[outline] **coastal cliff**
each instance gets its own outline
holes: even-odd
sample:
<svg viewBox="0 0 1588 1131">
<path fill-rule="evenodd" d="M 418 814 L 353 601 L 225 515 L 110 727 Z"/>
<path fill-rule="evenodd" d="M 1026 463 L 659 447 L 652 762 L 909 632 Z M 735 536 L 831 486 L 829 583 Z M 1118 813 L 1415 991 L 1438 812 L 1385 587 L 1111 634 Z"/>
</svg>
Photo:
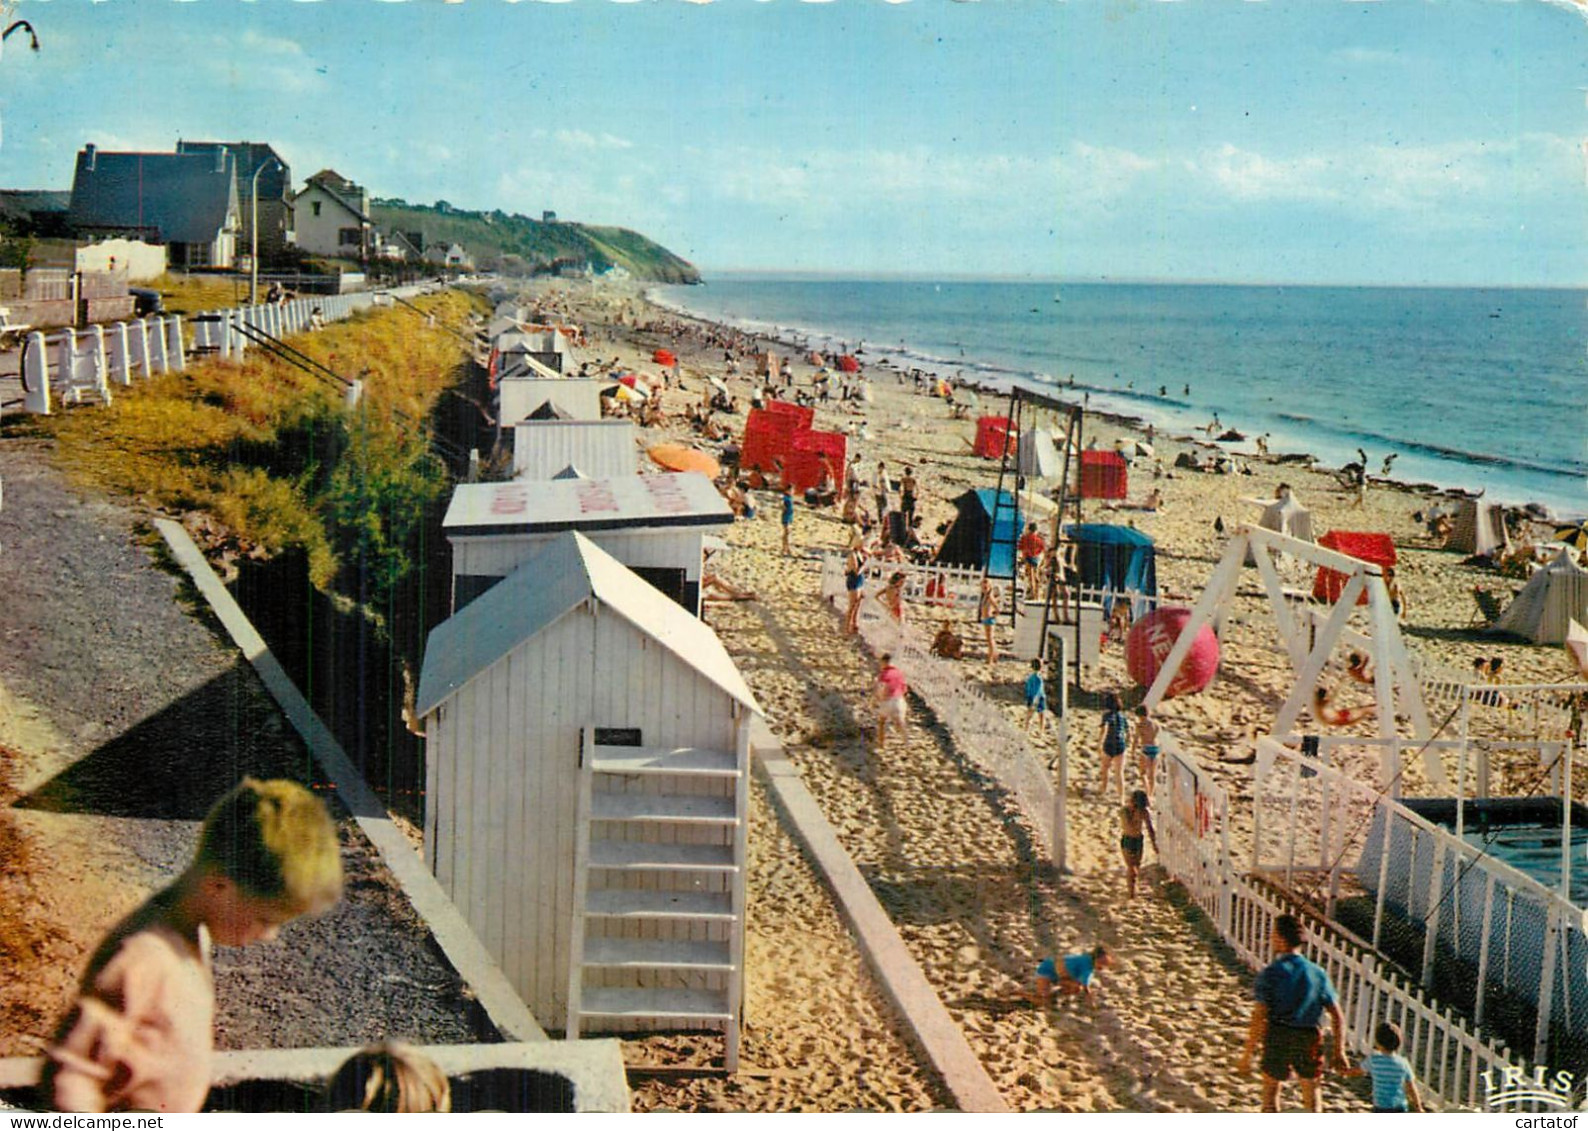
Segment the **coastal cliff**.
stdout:
<svg viewBox="0 0 1588 1131">
<path fill-rule="evenodd" d="M 644 236 L 629 229 L 530 218 L 497 210 L 487 212 L 458 209 L 441 200 L 432 205 L 415 205 L 398 199 L 375 200 L 370 211 L 381 230 L 421 233 L 425 244 L 459 244 L 477 265 L 510 274 L 543 274 L 562 268 L 590 268 L 599 273 L 617 266 L 639 280 L 684 284 L 700 283 L 700 274 L 692 264 Z"/>
</svg>

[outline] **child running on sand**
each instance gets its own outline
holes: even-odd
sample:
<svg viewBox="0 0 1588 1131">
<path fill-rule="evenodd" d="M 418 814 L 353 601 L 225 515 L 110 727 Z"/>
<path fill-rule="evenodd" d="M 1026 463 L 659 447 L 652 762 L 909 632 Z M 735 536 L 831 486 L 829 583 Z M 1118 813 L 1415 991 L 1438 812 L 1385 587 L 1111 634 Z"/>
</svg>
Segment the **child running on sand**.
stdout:
<svg viewBox="0 0 1588 1131">
<path fill-rule="evenodd" d="M 1139 870 L 1142 863 L 1144 844 L 1144 831 L 1156 854 L 1158 850 L 1155 831 L 1150 815 L 1148 795 L 1143 789 L 1132 792 L 1130 803 L 1121 807 L 1121 832 L 1120 843 L 1121 853 L 1127 872 L 1128 899 L 1134 900 Z"/>
<path fill-rule="evenodd" d="M 215 804 L 204 821 L 195 858 L 181 876 L 112 929 L 91 957 L 75 1003 L 56 1036 L 45 1066 L 43 1092 L 55 1110 L 75 1112 L 199 1112 L 210 1087 L 215 1002 L 210 955 L 211 942 L 237 947 L 272 939 L 289 920 L 328 909 L 340 897 L 342 874 L 336 830 L 321 801 L 294 781 L 245 779 Z"/>
<path fill-rule="evenodd" d="M 1084 995 L 1089 1002 L 1093 1000 L 1093 985 L 1096 973 L 1113 965 L 1113 957 L 1107 946 L 1098 943 L 1090 950 L 1068 955 L 1058 962 L 1051 958 L 1043 959 L 1036 968 L 1035 988 L 1031 997 L 1033 1003 L 1044 1009 L 1052 1007 L 1056 990 L 1059 995 Z"/>
</svg>

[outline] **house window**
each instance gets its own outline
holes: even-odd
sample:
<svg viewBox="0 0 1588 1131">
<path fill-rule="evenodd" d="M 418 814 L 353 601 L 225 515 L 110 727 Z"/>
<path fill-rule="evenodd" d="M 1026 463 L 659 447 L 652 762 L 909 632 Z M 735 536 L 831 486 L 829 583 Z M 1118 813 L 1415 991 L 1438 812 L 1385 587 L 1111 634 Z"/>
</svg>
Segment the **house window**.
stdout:
<svg viewBox="0 0 1588 1131">
<path fill-rule="evenodd" d="M 339 230 L 339 246 L 346 247 L 357 247 L 361 245 L 361 229 L 356 228 L 343 228 Z"/>
<path fill-rule="evenodd" d="M 318 217 L 321 215 L 321 206 L 322 202 L 318 201 L 310 202 L 313 216 Z"/>
</svg>

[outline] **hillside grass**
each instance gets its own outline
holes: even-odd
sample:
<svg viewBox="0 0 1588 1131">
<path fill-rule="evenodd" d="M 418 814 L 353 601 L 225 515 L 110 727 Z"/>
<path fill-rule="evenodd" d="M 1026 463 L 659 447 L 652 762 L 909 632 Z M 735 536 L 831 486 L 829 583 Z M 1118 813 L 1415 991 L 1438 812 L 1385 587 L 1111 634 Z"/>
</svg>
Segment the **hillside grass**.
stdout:
<svg viewBox="0 0 1588 1131">
<path fill-rule="evenodd" d="M 113 406 L 73 408 L 35 421 L 56 440 L 59 459 L 76 482 L 133 499 L 153 510 L 179 514 L 203 513 L 240 555 L 266 559 L 294 549 L 304 554 L 314 586 L 328 593 L 340 590 L 378 607 L 414 566 L 408 546 L 425 512 L 451 486 L 449 470 L 432 453 L 424 425 L 445 389 L 456 383 L 467 360 L 464 345 L 441 326 L 429 326 L 412 310 L 398 307 L 373 310 L 292 340 L 295 347 L 342 377 L 363 379 L 365 395 L 357 411 L 344 407 L 344 388 L 254 349 L 242 364 L 209 359 L 118 391 Z M 441 323 L 460 324 L 475 301 L 456 291 L 415 301 Z"/>
</svg>

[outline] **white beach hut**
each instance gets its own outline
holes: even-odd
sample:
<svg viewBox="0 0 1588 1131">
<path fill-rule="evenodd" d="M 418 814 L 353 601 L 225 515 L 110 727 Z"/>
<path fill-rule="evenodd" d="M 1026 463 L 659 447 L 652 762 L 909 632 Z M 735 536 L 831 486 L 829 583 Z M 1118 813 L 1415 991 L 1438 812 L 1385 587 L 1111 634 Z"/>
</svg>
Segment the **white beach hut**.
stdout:
<svg viewBox="0 0 1588 1131">
<path fill-rule="evenodd" d="M 548 401 L 575 420 L 601 420 L 600 394 L 603 389 L 613 387 L 614 381 L 582 378 L 549 379 L 503 376 L 498 383 L 498 417 L 504 426 L 511 426 L 525 419 Z"/>
<path fill-rule="evenodd" d="M 538 548 L 509 578 L 432 631 L 427 645 L 415 708 L 425 727 L 427 772 L 425 851 L 429 867 L 543 1025 L 567 1033 L 706 1028 L 725 1032 L 727 1068 L 736 1066 L 743 996 L 749 735 L 759 705 L 716 635 L 582 535 L 568 531 Z"/>
<path fill-rule="evenodd" d="M 588 421 L 563 420 L 520 421 L 513 427 L 513 474 L 515 479 L 544 480 L 553 478 L 558 471 L 572 465 L 591 478 L 612 478 L 639 473 L 638 434 L 634 424 L 626 420 Z"/>
<path fill-rule="evenodd" d="M 564 531 L 578 530 L 685 608 L 698 615 L 704 537 L 721 534 L 733 522 L 732 510 L 705 475 L 692 472 L 532 482 L 522 480 L 457 486 L 442 524 L 453 551 L 453 610 L 458 611 L 519 566 L 537 547 Z M 590 476 L 590 469 L 576 463 L 578 471 Z"/>
</svg>

